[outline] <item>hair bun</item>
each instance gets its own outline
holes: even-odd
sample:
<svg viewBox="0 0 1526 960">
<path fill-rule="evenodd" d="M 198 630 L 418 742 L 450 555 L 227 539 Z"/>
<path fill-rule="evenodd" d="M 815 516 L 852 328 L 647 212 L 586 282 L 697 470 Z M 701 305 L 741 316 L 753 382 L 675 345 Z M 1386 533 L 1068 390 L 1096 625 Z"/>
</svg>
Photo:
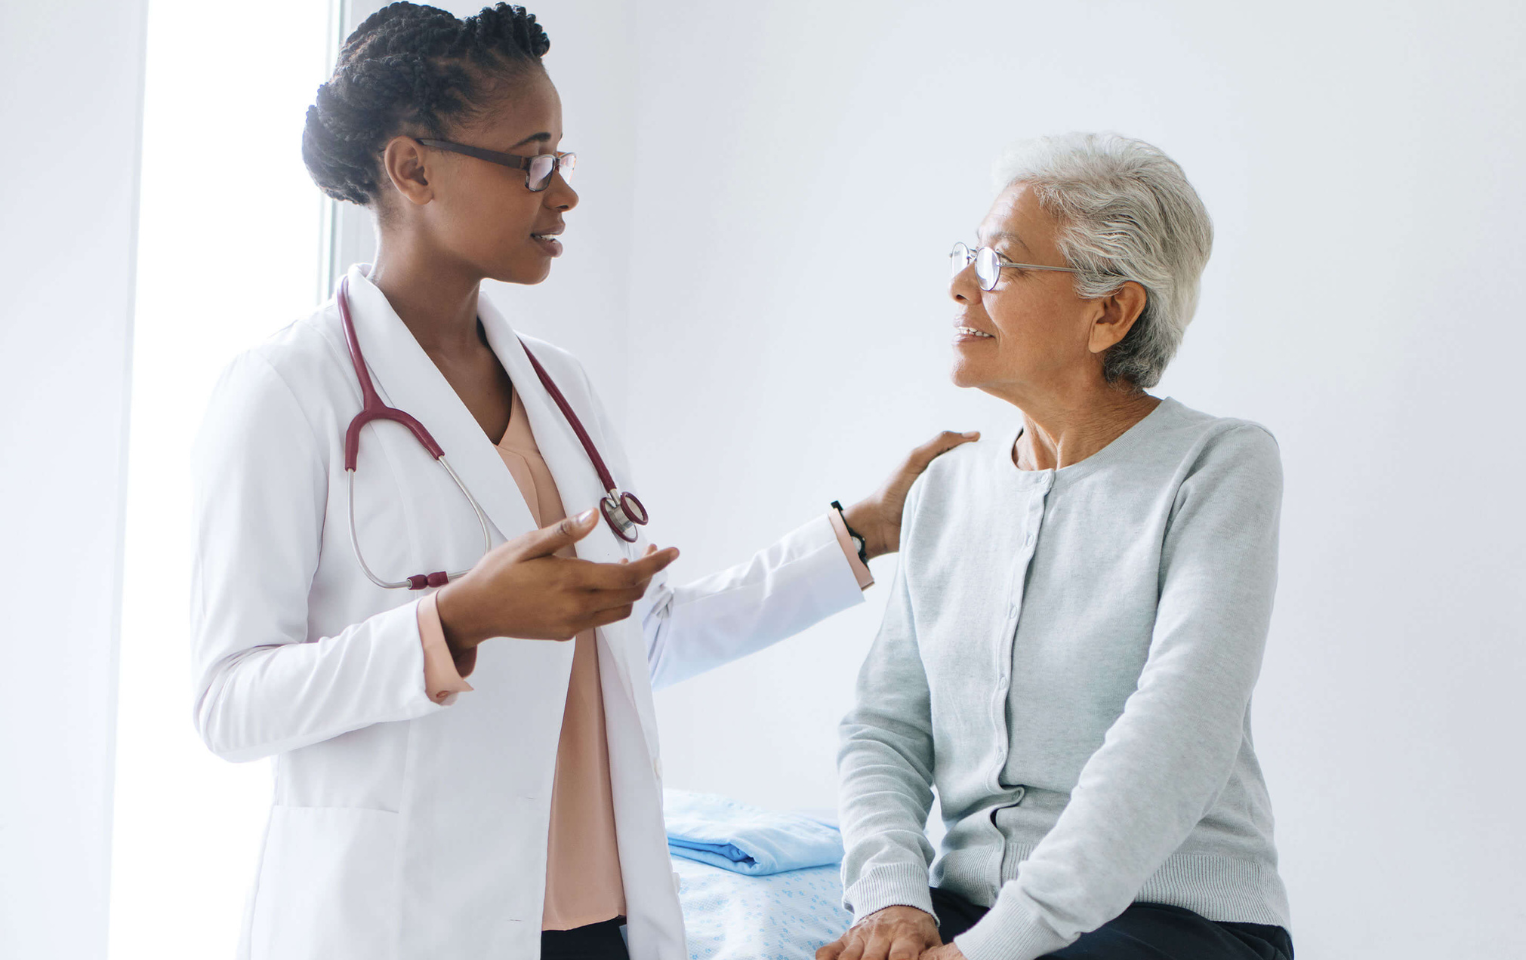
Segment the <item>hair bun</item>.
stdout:
<svg viewBox="0 0 1526 960">
<path fill-rule="evenodd" d="M 481 32 L 509 40 L 527 54 L 538 59 L 544 56 L 550 47 L 549 38 L 533 14 L 528 12 L 523 6 L 499 2 L 493 6 L 484 8 L 474 17 L 469 18 L 468 22 L 475 20 Z"/>
<path fill-rule="evenodd" d="M 404 128 L 443 137 L 451 123 L 487 101 L 499 88 L 489 80 L 494 73 L 515 77 L 522 67 L 537 66 L 551 44 L 544 30 L 524 7 L 500 2 L 464 20 L 436 7 L 398 0 L 368 16 L 345 41 L 332 78 L 320 86 L 305 121 L 302 146 L 303 160 L 314 182 L 330 197 L 367 205 L 378 197 L 383 181 L 377 158 L 388 140 Z"/>
</svg>

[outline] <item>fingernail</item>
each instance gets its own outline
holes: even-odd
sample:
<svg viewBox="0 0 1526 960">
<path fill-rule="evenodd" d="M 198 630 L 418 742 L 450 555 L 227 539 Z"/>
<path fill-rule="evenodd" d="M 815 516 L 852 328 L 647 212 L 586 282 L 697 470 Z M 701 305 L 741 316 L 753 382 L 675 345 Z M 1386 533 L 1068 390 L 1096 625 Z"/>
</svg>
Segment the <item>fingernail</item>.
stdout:
<svg viewBox="0 0 1526 960">
<path fill-rule="evenodd" d="M 968 431 L 961 434 L 963 437 L 973 439 L 978 438 L 980 434 L 978 431 Z"/>
<path fill-rule="evenodd" d="M 595 517 L 596 513 L 596 508 L 590 508 L 577 516 L 576 522 L 580 524 L 586 523 Z"/>
</svg>

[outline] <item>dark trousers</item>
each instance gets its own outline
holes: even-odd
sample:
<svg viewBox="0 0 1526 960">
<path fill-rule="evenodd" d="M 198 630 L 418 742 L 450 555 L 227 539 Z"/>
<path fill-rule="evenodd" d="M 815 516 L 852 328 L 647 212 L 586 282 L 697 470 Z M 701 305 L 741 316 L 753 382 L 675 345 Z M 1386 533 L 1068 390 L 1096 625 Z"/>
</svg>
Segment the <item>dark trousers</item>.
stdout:
<svg viewBox="0 0 1526 960">
<path fill-rule="evenodd" d="M 1135 902 L 1118 917 L 1041 960 L 1294 960 L 1290 935 L 1281 926 L 1210 921 L 1183 907 Z M 950 892 L 932 888 L 931 893 L 941 938 L 945 944 L 974 925 L 988 910 Z"/>
<path fill-rule="evenodd" d="M 624 922 L 622 917 L 567 930 L 542 932 L 541 960 L 630 960 L 620 929 Z"/>
</svg>

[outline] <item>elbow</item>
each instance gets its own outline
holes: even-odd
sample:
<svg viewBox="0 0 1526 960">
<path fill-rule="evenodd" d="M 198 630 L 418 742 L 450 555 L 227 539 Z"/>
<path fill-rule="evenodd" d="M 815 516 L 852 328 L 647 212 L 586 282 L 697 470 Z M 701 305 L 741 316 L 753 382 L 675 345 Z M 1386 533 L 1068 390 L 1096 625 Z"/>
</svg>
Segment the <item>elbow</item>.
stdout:
<svg viewBox="0 0 1526 960">
<path fill-rule="evenodd" d="M 267 754 L 239 735 L 238 725 L 229 721 L 215 701 L 211 703 L 204 697 L 194 712 L 194 722 L 200 738 L 209 751 L 219 758 L 230 762 L 241 763 L 259 759 Z"/>
<path fill-rule="evenodd" d="M 221 759 L 231 762 L 242 763 L 269 757 L 274 752 L 251 736 L 249 725 L 242 720 L 242 713 L 233 702 L 223 677 L 217 675 L 199 689 L 193 711 L 193 721 L 200 739 L 210 752 Z"/>
</svg>

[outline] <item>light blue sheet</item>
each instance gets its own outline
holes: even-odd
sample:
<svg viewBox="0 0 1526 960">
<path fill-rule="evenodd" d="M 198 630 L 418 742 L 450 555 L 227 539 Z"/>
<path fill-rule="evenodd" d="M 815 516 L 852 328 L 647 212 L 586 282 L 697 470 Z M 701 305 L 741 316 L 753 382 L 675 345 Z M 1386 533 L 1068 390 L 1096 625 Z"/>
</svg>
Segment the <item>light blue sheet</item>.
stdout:
<svg viewBox="0 0 1526 960">
<path fill-rule="evenodd" d="M 813 960 L 817 948 L 838 938 L 851 925 L 852 917 L 843 907 L 838 863 L 761 876 L 742 874 L 697 861 L 675 858 L 673 862 L 680 879 L 680 893 L 690 960 Z"/>
<path fill-rule="evenodd" d="M 665 793 L 665 817 L 670 849 L 673 856 L 710 864 L 735 873 L 759 876 L 840 863 L 843 855 L 841 836 L 836 828 L 806 815 L 765 810 L 724 797 L 669 789 Z"/>
</svg>

